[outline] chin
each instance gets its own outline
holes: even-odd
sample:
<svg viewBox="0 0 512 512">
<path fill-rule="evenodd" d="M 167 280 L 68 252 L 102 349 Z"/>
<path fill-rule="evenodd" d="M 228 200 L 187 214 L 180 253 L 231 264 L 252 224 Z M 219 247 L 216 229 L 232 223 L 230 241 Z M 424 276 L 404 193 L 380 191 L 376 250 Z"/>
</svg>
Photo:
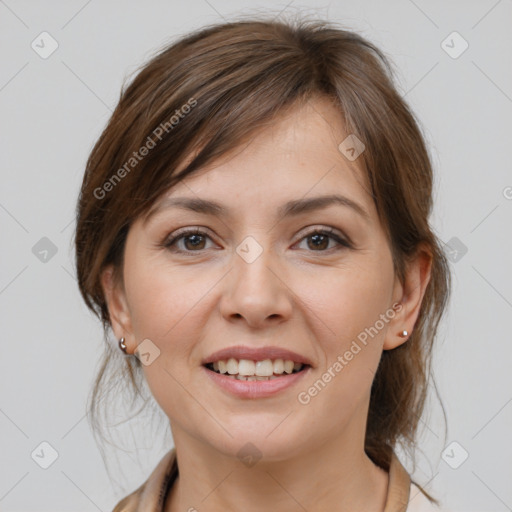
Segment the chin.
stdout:
<svg viewBox="0 0 512 512">
<path fill-rule="evenodd" d="M 245 424 L 242 426 L 237 427 L 233 425 L 226 428 L 232 437 L 226 435 L 218 444 L 219 439 L 211 442 L 211 446 L 226 456 L 236 458 L 250 466 L 254 461 L 267 462 L 279 462 L 287 460 L 293 457 L 300 449 L 300 436 L 298 439 L 291 435 L 287 428 L 281 429 L 282 425 L 278 426 L 283 419 L 281 416 L 278 421 L 263 425 L 258 428 L 246 428 Z"/>
</svg>

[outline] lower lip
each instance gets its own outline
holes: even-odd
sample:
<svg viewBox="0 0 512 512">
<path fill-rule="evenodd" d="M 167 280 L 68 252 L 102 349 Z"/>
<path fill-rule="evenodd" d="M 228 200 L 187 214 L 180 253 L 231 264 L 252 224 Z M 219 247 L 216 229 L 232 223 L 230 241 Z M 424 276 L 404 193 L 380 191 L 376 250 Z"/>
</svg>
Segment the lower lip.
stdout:
<svg viewBox="0 0 512 512">
<path fill-rule="evenodd" d="M 292 386 L 300 381 L 310 371 L 311 366 L 299 372 L 291 374 L 285 374 L 275 379 L 263 381 L 248 381 L 230 378 L 224 374 L 220 374 L 203 367 L 204 370 L 213 381 L 223 389 L 241 398 L 251 398 L 251 399 L 268 397 L 276 394 Z"/>
</svg>

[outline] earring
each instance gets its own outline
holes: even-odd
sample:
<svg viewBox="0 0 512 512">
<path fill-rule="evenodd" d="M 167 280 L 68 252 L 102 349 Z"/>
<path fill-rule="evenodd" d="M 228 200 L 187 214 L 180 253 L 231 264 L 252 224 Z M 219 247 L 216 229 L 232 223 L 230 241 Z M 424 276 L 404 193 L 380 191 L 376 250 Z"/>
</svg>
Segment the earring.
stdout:
<svg viewBox="0 0 512 512">
<path fill-rule="evenodd" d="M 123 336 L 119 341 L 119 346 L 122 351 L 126 354 L 127 354 L 127 347 L 125 343 L 125 339 Z"/>
<path fill-rule="evenodd" d="M 408 331 L 407 330 L 403 330 L 399 335 L 404 338 L 407 337 L 408 333 Z"/>
</svg>

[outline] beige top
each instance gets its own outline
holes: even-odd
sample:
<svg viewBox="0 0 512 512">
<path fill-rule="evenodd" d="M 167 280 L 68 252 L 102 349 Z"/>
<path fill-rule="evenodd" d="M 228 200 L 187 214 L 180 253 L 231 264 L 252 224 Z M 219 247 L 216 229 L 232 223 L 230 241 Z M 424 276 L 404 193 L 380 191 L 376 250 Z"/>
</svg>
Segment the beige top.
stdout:
<svg viewBox="0 0 512 512">
<path fill-rule="evenodd" d="M 112 512 L 162 512 L 167 495 L 178 474 L 175 447 L 162 458 L 147 480 L 138 488 L 119 502 Z M 390 462 L 388 491 L 384 512 L 425 512 L 440 511 L 425 496 L 415 484 L 411 482 L 409 475 L 394 453 Z"/>
</svg>

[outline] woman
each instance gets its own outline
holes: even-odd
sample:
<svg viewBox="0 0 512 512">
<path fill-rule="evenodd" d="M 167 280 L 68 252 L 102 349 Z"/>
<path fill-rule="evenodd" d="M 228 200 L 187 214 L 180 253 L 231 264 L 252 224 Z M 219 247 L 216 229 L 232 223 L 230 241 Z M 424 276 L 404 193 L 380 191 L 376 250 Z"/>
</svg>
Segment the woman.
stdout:
<svg viewBox="0 0 512 512">
<path fill-rule="evenodd" d="M 421 133 L 408 107 L 394 88 L 388 63 L 379 50 L 358 35 L 324 22 L 284 22 L 249 20 L 208 27 L 179 40 L 154 57 L 123 92 L 117 108 L 89 157 L 77 211 L 76 251 L 79 286 L 86 303 L 119 340 L 119 357 L 108 349 L 94 392 L 90 412 L 95 413 L 108 369 L 121 365 L 134 393 L 143 379 L 168 419 L 175 444 L 144 483 L 115 507 L 115 511 L 326 510 L 405 511 L 434 510 L 435 500 L 413 483 L 394 452 L 397 443 L 412 449 L 426 394 L 432 345 L 451 288 L 446 260 L 428 220 L 432 207 L 432 169 Z"/>
</svg>

